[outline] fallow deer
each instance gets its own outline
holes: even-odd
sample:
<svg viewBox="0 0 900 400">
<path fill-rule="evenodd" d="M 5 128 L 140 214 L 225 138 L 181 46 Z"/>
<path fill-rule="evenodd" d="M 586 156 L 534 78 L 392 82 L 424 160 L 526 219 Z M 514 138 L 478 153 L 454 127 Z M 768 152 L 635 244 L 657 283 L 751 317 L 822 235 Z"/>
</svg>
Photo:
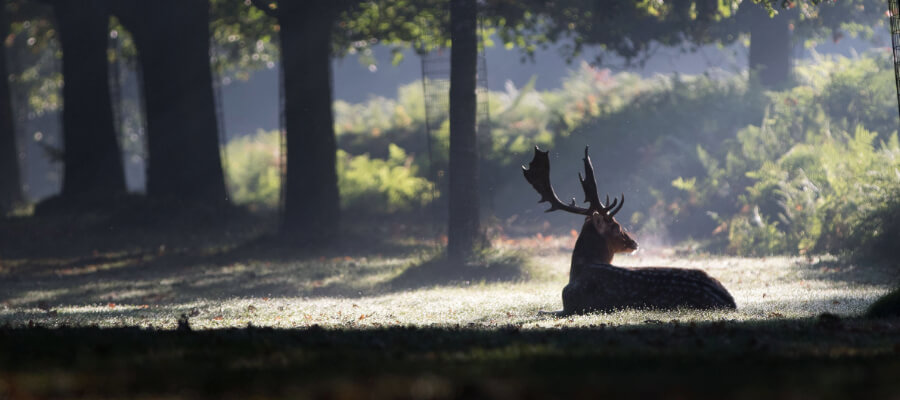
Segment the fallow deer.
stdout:
<svg viewBox="0 0 900 400">
<path fill-rule="evenodd" d="M 594 177 L 593 167 L 586 146 L 584 160 L 585 175 L 578 174 L 588 204 L 587 208 L 577 206 L 574 197 L 569 204 L 563 203 L 557 196 L 550 183 L 549 153 L 535 147 L 534 157 L 528 167 L 522 166 L 525 178 L 541 196 L 540 202 L 550 202 L 550 207 L 546 212 L 560 210 L 586 216 L 581 232 L 576 241 L 572 256 L 569 282 L 562 292 L 563 304 L 563 314 L 578 314 L 595 311 L 608 312 L 630 308 L 669 310 L 680 308 L 701 309 L 735 309 L 736 305 L 731 295 L 718 281 L 700 270 L 664 267 L 649 267 L 627 268 L 610 265 L 616 253 L 629 253 L 638 250 L 638 245 L 633 236 L 624 229 L 614 217 L 624 205 L 624 194 L 610 202 L 608 194 L 605 203 L 600 201 Z"/>
</svg>

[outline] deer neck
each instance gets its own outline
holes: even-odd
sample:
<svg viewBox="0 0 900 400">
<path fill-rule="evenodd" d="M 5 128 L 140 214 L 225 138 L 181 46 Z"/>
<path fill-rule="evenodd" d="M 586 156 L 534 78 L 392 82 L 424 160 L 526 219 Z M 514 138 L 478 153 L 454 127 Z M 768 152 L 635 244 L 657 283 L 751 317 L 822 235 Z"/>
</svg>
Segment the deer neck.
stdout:
<svg viewBox="0 0 900 400">
<path fill-rule="evenodd" d="M 574 269 L 576 265 L 591 264 L 610 264 L 613 259 L 614 253 L 609 247 L 607 240 L 599 234 L 591 223 L 588 220 L 583 226 L 580 234 L 575 244 L 572 257 L 572 268 Z"/>
</svg>

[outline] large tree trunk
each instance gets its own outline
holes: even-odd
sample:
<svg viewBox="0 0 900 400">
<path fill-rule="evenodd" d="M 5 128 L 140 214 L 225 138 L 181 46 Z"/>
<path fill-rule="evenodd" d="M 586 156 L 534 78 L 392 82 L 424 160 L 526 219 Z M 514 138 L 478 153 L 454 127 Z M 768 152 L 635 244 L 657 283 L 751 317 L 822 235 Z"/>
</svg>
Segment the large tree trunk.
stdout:
<svg viewBox="0 0 900 400">
<path fill-rule="evenodd" d="M 776 87 L 789 81 L 792 69 L 792 59 L 791 54 L 792 46 L 791 33 L 789 25 L 790 21 L 786 9 L 774 17 L 770 17 L 760 4 L 747 4 L 747 15 L 750 25 L 750 33 L 751 39 L 749 53 L 749 67 L 751 72 L 764 87 Z"/>
<path fill-rule="evenodd" d="M 189 203 L 221 206 L 227 201 L 221 159 L 209 54 L 209 0 L 135 0 L 121 2 L 116 13 L 124 24 L 134 35 L 143 75 L 142 85 L 147 118 L 148 138 L 147 195 L 151 197 Z"/>
<path fill-rule="evenodd" d="M 448 200 L 449 204 L 448 239 L 447 255 L 451 260 L 461 261 L 471 256 L 475 247 L 480 241 L 481 237 L 479 215 L 478 176 L 478 158 L 476 134 L 476 81 L 477 49 L 476 26 L 477 6 L 475 0 L 451 0 L 450 6 L 451 18 L 451 36 L 450 113 L 449 190 Z"/>
<path fill-rule="evenodd" d="M 107 51 L 108 39 L 109 13 L 100 0 L 64 1 L 53 2 L 63 53 L 63 112 L 64 172 L 62 190 L 62 198 L 87 196 L 94 197 L 106 197 L 126 192 L 122 155 L 117 140 L 109 91 Z"/>
<path fill-rule="evenodd" d="M 332 107 L 331 34 L 336 16 L 334 6 L 320 2 L 298 3 L 283 3 L 279 9 L 278 16 L 280 26 L 282 63 L 284 82 L 287 164 L 282 233 L 304 243 L 324 244 L 330 242 L 338 231 L 340 212 L 336 167 L 336 146 Z"/>
<path fill-rule="evenodd" d="M 9 87 L 6 53 L 6 47 L 0 41 L 0 216 L 8 212 L 18 203 L 22 201 L 23 197 L 13 121 L 10 86 Z M 5 14 L 5 1 L 0 0 L 0 38 L 6 38 L 9 33 L 9 22 Z"/>
</svg>

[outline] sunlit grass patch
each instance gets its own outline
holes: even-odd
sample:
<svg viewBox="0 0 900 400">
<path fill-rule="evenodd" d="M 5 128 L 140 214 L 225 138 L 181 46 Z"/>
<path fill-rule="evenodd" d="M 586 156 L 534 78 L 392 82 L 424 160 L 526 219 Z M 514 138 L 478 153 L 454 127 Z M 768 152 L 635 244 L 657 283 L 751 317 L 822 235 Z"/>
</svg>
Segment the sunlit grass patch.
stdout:
<svg viewBox="0 0 900 400">
<path fill-rule="evenodd" d="M 337 329 L 368 329 L 394 326 L 541 329 L 611 326 L 627 326 L 718 321 L 765 321 L 810 318 L 826 313 L 842 316 L 858 316 L 897 281 L 899 271 L 843 263 L 829 257 L 778 257 L 756 258 L 721 257 L 651 249 L 615 260 L 618 266 L 669 266 L 704 269 L 732 292 L 738 305 L 737 311 L 672 311 L 632 310 L 561 318 L 547 312 L 561 310 L 561 291 L 568 278 L 571 237 L 534 238 L 518 242 L 508 239 L 483 256 L 481 264 L 462 268 L 437 259 L 437 253 L 426 248 L 382 256 L 378 253 L 320 257 L 287 256 L 267 257 L 265 251 L 235 258 L 214 254 L 207 256 L 156 256 L 152 262 L 123 265 L 115 258 L 82 267 L 83 274 L 26 274 L 0 282 L 0 324 L 56 326 L 132 326 L 174 329 L 182 313 L 194 329 L 206 329 L 254 326 L 288 328 L 318 326 Z"/>
</svg>

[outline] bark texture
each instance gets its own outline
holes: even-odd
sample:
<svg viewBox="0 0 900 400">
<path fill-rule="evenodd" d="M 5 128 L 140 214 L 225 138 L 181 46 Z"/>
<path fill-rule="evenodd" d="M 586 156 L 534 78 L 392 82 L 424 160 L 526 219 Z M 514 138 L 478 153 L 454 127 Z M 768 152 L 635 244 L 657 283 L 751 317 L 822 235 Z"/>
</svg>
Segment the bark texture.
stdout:
<svg viewBox="0 0 900 400">
<path fill-rule="evenodd" d="M 220 154 L 218 130 L 209 53 L 209 0 L 121 0 L 116 2 L 116 14 L 134 36 L 143 75 L 142 84 L 148 132 L 147 195 L 152 198 L 161 198 L 182 203 L 207 204 L 213 206 L 224 205 L 227 200 Z"/>
<path fill-rule="evenodd" d="M 6 47 L 0 42 L 0 216 L 11 210 L 15 205 L 23 200 L 20 171 L 19 167 L 12 108 L 12 100 L 8 76 L 6 52 Z M 6 38 L 9 33 L 9 22 L 5 12 L 5 2 L 0 0 L 0 38 Z"/>
<path fill-rule="evenodd" d="M 768 14 L 759 4 L 747 4 L 746 8 L 750 26 L 749 66 L 751 73 L 754 73 L 760 84 L 766 87 L 776 87 L 789 81 L 792 71 L 792 58 L 791 54 L 792 44 L 790 26 L 790 19 L 785 12 L 770 18 Z"/>
<path fill-rule="evenodd" d="M 331 242 L 339 231 L 340 215 L 340 203 L 336 165 L 336 145 L 332 107 L 331 34 L 337 14 L 334 5 L 320 2 L 286 3 L 278 9 L 277 17 L 281 28 L 282 63 L 284 82 L 284 96 L 287 162 L 283 216 L 281 228 L 283 234 L 306 244 L 326 244 Z"/>
<path fill-rule="evenodd" d="M 451 63 L 449 105 L 450 132 L 448 201 L 449 205 L 448 236 L 447 254 L 451 260 L 461 261 L 471 256 L 475 248 L 481 241 L 478 186 L 478 157 L 476 131 L 476 103 L 477 45 L 476 29 L 477 25 L 477 5 L 475 0 L 452 0 L 450 4 L 451 18 Z"/>
<path fill-rule="evenodd" d="M 110 197 L 126 192 L 122 154 L 117 139 L 109 90 L 109 80 L 107 56 L 109 12 L 101 0 L 80 0 L 76 1 L 56 1 L 52 3 L 60 35 L 63 56 L 62 65 L 64 83 L 63 92 L 63 115 L 64 171 L 62 189 L 62 199 L 84 196 L 95 197 Z"/>
</svg>

